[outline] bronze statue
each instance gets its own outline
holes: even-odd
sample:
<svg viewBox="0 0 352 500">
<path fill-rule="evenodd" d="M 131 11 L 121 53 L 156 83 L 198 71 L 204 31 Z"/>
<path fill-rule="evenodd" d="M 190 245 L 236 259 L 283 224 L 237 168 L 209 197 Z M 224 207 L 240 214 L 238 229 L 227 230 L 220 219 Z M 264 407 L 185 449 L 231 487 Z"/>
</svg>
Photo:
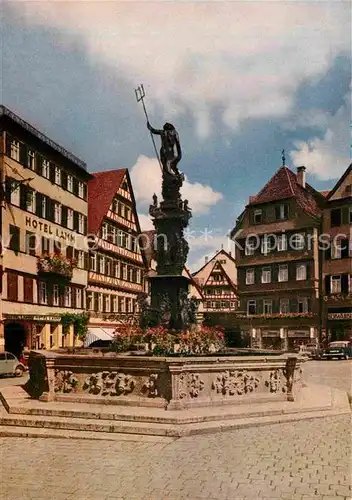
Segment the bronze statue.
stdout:
<svg viewBox="0 0 352 500">
<path fill-rule="evenodd" d="M 180 175 L 177 165 L 181 159 L 182 155 L 180 143 L 178 134 L 174 126 L 169 123 L 165 123 L 162 130 L 159 130 L 152 127 L 148 120 L 147 125 L 150 132 L 156 135 L 160 135 L 161 139 L 160 160 L 162 164 L 164 172 L 166 172 L 171 175 L 178 176 Z"/>
<path fill-rule="evenodd" d="M 153 200 L 153 207 L 157 207 L 158 201 L 157 195 L 154 193 L 153 198 L 152 196 Z"/>
</svg>

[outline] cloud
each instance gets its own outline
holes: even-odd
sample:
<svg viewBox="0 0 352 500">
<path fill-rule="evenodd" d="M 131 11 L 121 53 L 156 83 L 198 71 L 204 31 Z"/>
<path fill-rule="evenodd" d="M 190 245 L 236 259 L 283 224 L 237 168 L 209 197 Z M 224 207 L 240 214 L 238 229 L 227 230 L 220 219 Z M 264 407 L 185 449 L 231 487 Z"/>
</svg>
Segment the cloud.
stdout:
<svg viewBox="0 0 352 500">
<path fill-rule="evenodd" d="M 190 231 L 190 235 L 185 235 L 189 244 L 190 250 L 187 266 L 194 272 L 204 265 L 205 257 L 212 258 L 216 253 L 222 249 L 230 253 L 234 256 L 235 254 L 235 243 L 231 240 L 230 240 L 226 234 L 221 234 L 213 235 L 211 231 L 203 230 L 205 231 Z"/>
<path fill-rule="evenodd" d="M 153 225 L 152 221 L 148 215 L 139 213 L 138 216 L 139 221 L 140 225 L 142 231 L 146 231 L 154 229 L 154 225 Z"/>
<path fill-rule="evenodd" d="M 223 109 L 222 124 L 236 130 L 243 121 L 252 118 L 282 118 L 290 112 L 296 90 L 303 81 L 318 79 L 327 71 L 337 54 L 350 51 L 350 4 L 342 2 L 126 2 L 22 2 L 13 4 L 26 18 L 26 24 L 58 27 L 63 32 L 80 34 L 89 52 L 91 66 L 103 60 L 115 75 L 121 75 L 131 83 L 131 90 L 143 80 L 146 89 L 149 109 L 172 117 L 188 114 L 194 118 L 196 131 L 200 139 L 208 138 L 214 129 L 213 108 Z M 64 38 L 57 37 L 56 43 L 64 45 Z M 101 79 L 110 78 L 106 73 Z"/>
<path fill-rule="evenodd" d="M 155 192 L 160 200 L 161 194 L 161 185 L 162 179 L 160 167 L 157 159 L 148 157 L 141 155 L 138 158 L 136 163 L 130 171 L 135 196 L 139 206 L 144 208 L 148 206 L 152 203 L 152 197 Z M 191 183 L 186 177 L 181 192 L 183 199 L 188 199 L 193 215 L 207 214 L 211 208 L 222 199 L 222 193 L 216 192 L 210 186 L 197 183 Z"/>
<path fill-rule="evenodd" d="M 307 141 L 296 141 L 294 144 L 297 150 L 290 153 L 294 166 L 305 165 L 308 172 L 324 180 L 333 179 L 338 178 L 347 168 L 349 161 L 349 153 L 351 145 L 350 123 L 351 115 L 351 96 L 349 91 L 345 98 L 345 102 L 333 116 L 326 114 L 324 119 L 319 112 L 315 121 L 315 125 L 319 125 L 323 130 L 323 137 L 314 137 Z"/>
</svg>

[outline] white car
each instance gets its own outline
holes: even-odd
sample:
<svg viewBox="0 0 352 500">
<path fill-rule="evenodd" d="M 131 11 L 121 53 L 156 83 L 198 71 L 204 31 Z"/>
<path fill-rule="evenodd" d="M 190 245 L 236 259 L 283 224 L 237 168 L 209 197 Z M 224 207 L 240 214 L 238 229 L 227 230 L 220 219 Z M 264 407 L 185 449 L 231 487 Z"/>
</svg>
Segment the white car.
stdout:
<svg viewBox="0 0 352 500">
<path fill-rule="evenodd" d="M 16 356 L 15 357 L 12 353 L 6 352 L 0 352 L 0 375 L 10 375 L 18 377 L 21 377 L 26 370 L 26 366 L 18 360 Z"/>
</svg>

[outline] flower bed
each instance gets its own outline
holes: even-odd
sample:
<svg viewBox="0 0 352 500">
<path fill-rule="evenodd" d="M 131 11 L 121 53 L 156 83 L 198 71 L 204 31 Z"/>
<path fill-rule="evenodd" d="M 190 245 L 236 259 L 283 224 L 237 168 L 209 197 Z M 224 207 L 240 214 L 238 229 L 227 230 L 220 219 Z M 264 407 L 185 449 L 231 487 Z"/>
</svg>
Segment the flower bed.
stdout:
<svg viewBox="0 0 352 500">
<path fill-rule="evenodd" d="M 39 257 L 37 266 L 39 274 L 52 275 L 58 276 L 68 281 L 72 279 L 73 274 L 73 270 L 76 264 L 73 259 L 69 259 L 61 255 L 52 255 L 46 254 Z"/>
</svg>

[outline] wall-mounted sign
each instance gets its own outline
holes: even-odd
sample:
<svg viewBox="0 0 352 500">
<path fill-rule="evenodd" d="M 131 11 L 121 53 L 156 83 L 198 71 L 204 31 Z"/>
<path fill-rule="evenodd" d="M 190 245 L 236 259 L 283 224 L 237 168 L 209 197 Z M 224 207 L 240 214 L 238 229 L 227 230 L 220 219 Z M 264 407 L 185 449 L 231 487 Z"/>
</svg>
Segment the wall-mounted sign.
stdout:
<svg viewBox="0 0 352 500">
<path fill-rule="evenodd" d="M 142 258 L 141 254 L 137 254 L 124 248 L 118 246 L 112 243 L 105 240 L 99 239 L 98 240 L 98 246 L 102 249 L 122 256 L 138 262 L 142 262 Z"/>
<path fill-rule="evenodd" d="M 58 322 L 62 321 L 60 316 L 38 315 L 10 315 L 4 314 L 4 319 L 6 320 L 21 321 L 32 321 L 44 323 Z"/>
<path fill-rule="evenodd" d="M 328 315 L 328 319 L 331 320 L 352 320 L 352 312 L 348 312 L 346 313 L 329 313 Z"/>
<path fill-rule="evenodd" d="M 90 271 L 88 277 L 88 281 L 93 281 L 99 284 L 104 284 L 124 289 L 131 290 L 138 292 L 143 291 L 142 284 L 124 281 L 114 277 L 103 275 Z"/>
<path fill-rule="evenodd" d="M 308 329 L 306 330 L 288 330 L 288 337 L 309 337 L 310 335 L 310 330 Z"/>
<path fill-rule="evenodd" d="M 27 216 L 25 220 L 26 226 L 37 231 L 48 234 L 50 236 L 72 243 L 75 241 L 75 236 L 71 232 L 67 231 L 54 227 L 50 224 L 43 222 L 31 217 Z"/>
<path fill-rule="evenodd" d="M 279 337 L 280 335 L 280 330 L 262 330 L 262 337 Z"/>
</svg>

